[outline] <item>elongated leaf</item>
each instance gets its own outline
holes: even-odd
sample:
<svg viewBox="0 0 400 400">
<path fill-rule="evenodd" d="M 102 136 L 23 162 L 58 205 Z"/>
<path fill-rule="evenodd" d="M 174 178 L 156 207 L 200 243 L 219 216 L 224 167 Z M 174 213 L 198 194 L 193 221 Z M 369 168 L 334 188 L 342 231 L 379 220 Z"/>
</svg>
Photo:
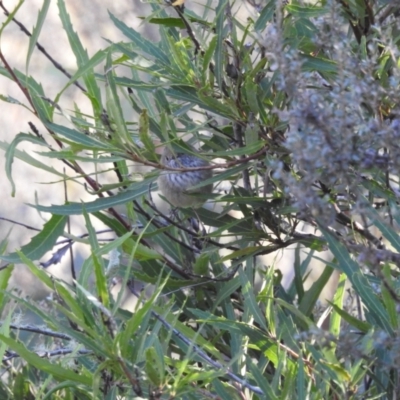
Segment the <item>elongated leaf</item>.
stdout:
<svg viewBox="0 0 400 400">
<path fill-rule="evenodd" d="M 397 304 L 392 294 L 388 289 L 387 286 L 391 287 L 394 291 L 393 284 L 394 284 L 393 279 L 391 275 L 391 269 L 389 265 L 385 265 L 383 268 L 383 274 L 386 280 L 386 284 L 382 283 L 382 299 L 388 312 L 390 319 L 392 325 L 394 329 L 397 329 L 399 323 L 398 319 Z"/>
<path fill-rule="evenodd" d="M 45 157 L 63 160 L 64 159 L 74 161 L 78 161 L 91 163 L 96 164 L 107 164 L 125 160 L 121 157 L 116 155 L 110 156 L 102 156 L 94 157 L 93 154 L 89 154 L 86 156 L 81 155 L 77 155 L 74 151 L 70 150 L 61 150 L 63 151 L 40 152 L 36 153 Z M 119 187 L 116 183 L 114 187 Z M 118 185 L 123 186 L 124 184 Z M 1 142 L 0 147 L 1 149 Z"/>
<path fill-rule="evenodd" d="M 46 126 L 57 134 L 62 136 L 75 145 L 81 144 L 83 148 L 93 150 L 106 150 L 111 151 L 110 146 L 101 142 L 90 136 L 76 130 L 64 126 L 49 122 L 47 121 Z"/>
<path fill-rule="evenodd" d="M 286 11 L 298 17 L 307 18 L 313 17 L 317 17 L 325 14 L 329 12 L 329 8 L 310 5 L 305 5 L 307 6 L 291 4 L 286 6 Z"/>
<path fill-rule="evenodd" d="M 365 198 L 365 207 L 368 207 L 368 210 L 371 216 L 372 221 L 375 226 L 381 231 L 383 236 L 389 241 L 391 245 L 395 248 L 397 252 L 400 252 L 400 240 L 399 233 L 388 224 L 384 222 L 379 214 L 373 207 L 369 206 L 367 201 Z M 395 212 L 396 217 L 398 218 Z"/>
<path fill-rule="evenodd" d="M 146 108 L 144 109 L 140 115 L 139 120 L 139 137 L 141 141 L 147 150 L 152 154 L 154 154 L 155 150 L 154 142 L 153 141 L 150 136 L 149 131 L 149 119 Z"/>
<path fill-rule="evenodd" d="M 28 68 L 31 56 L 35 48 L 39 36 L 45 20 L 50 4 L 51 0 L 44 0 L 41 10 L 39 11 L 38 16 L 35 27 L 33 28 L 32 33 L 30 37 L 29 44 L 26 61 L 26 70 L 28 70 Z"/>
<path fill-rule="evenodd" d="M 4 310 L 5 300 L 4 302 L 5 295 L 4 291 L 5 291 L 8 285 L 8 282 L 10 278 L 14 268 L 12 265 L 2 270 L 0 270 L 0 310 Z"/>
<path fill-rule="evenodd" d="M 25 256 L 31 260 L 38 260 L 48 251 L 52 250 L 58 238 L 63 234 L 67 218 L 60 215 L 53 215 L 48 222 L 46 222 L 41 232 L 32 238 L 29 244 L 22 246 L 20 250 Z M 16 252 L 9 255 L 1 255 L 0 257 L 3 261 L 16 263 L 21 261 L 20 257 Z"/>
<path fill-rule="evenodd" d="M 79 65 L 78 69 L 70 79 L 69 81 L 57 96 L 58 100 L 68 87 L 69 87 L 80 78 L 85 76 L 89 73 L 93 73 L 93 68 L 99 64 L 106 58 L 107 52 L 103 50 L 99 50 L 86 62 L 82 65 Z"/>
<path fill-rule="evenodd" d="M 306 316 L 310 316 L 310 314 L 315 306 L 315 304 L 319 297 L 322 291 L 327 284 L 334 270 L 333 268 L 327 265 L 323 272 L 320 276 L 312 285 L 307 291 L 301 301 L 299 305 L 299 310 L 303 312 Z"/>
<path fill-rule="evenodd" d="M 208 84 L 206 77 L 208 72 L 209 72 L 210 64 L 216 49 L 217 43 L 217 38 L 215 35 L 211 40 L 205 53 L 203 57 L 203 65 L 202 78 L 203 84 L 204 86 Z"/>
<path fill-rule="evenodd" d="M 42 268 L 34 264 L 34 262 L 24 255 L 24 253 L 17 251 L 18 256 L 19 256 L 22 263 L 29 268 L 33 275 L 35 276 L 42 282 L 50 288 L 53 289 L 54 285 L 53 281 L 47 272 Z"/>
<path fill-rule="evenodd" d="M 120 99 L 118 95 L 117 87 L 114 80 L 114 72 L 112 68 L 112 64 L 111 53 L 107 53 L 106 70 L 106 83 L 107 81 L 106 91 L 107 111 L 112 120 L 116 126 L 116 131 L 114 135 L 118 139 L 120 143 L 132 143 L 132 139 L 127 130 Z"/>
<path fill-rule="evenodd" d="M 120 337 L 121 351 L 124 355 L 126 349 L 128 349 L 129 343 L 132 337 L 138 330 L 140 325 L 145 317 L 150 311 L 152 307 L 156 302 L 167 282 L 166 278 L 156 289 L 152 295 L 148 300 L 144 301 L 140 308 L 134 312 L 132 316 L 127 323 L 125 330 L 121 332 Z"/>
<path fill-rule="evenodd" d="M 343 307 L 343 301 L 345 293 L 345 286 L 347 278 L 346 278 L 345 274 L 341 274 L 339 281 L 338 286 L 336 291 L 332 302 L 336 307 L 341 308 Z M 331 313 L 330 320 L 330 331 L 335 337 L 339 337 L 341 325 L 341 318 L 340 314 L 335 311 Z"/>
<path fill-rule="evenodd" d="M 106 209 L 135 200 L 148 193 L 149 187 L 149 181 L 134 183 L 129 190 L 122 192 L 110 197 L 100 198 L 94 201 L 85 203 L 74 203 L 58 206 L 57 205 L 51 206 L 43 206 L 30 204 L 30 205 L 40 211 L 60 215 L 79 215 L 83 213 L 83 209 L 90 213 Z"/>
<path fill-rule="evenodd" d="M 24 151 L 21 151 L 17 149 L 14 149 L 13 154 L 14 152 L 14 158 L 17 158 L 32 166 L 41 170 L 43 170 L 55 175 L 62 177 L 67 177 L 61 172 L 60 172 L 46 164 L 41 162 L 34 158 L 29 154 Z M 5 142 L 0 141 L 0 149 L 7 151 L 11 144 L 9 144 Z"/>
<path fill-rule="evenodd" d="M 95 279 L 97 292 L 98 297 L 104 306 L 108 308 L 110 304 L 109 294 L 107 286 L 106 273 L 103 258 L 99 257 L 98 252 L 100 248 L 97 238 L 96 232 L 91 222 L 90 217 L 84 210 L 85 223 L 89 236 L 89 240 L 91 245 L 92 253 L 92 257 L 94 268 Z"/>
<path fill-rule="evenodd" d="M 244 297 L 246 306 L 255 320 L 263 329 L 267 329 L 265 316 L 261 311 L 260 307 L 257 302 L 253 289 L 253 287 L 247 277 L 242 268 L 239 268 L 239 275 L 241 283 L 242 289 L 242 293 Z"/>
<path fill-rule="evenodd" d="M 255 23 L 254 28 L 257 32 L 258 31 L 265 29 L 267 23 L 273 18 L 275 11 L 276 4 L 276 0 L 269 0 L 267 4 L 263 9 L 261 12 L 259 17 Z"/>
<path fill-rule="evenodd" d="M 215 62 L 214 74 L 221 90 L 222 89 L 223 77 L 223 62 L 225 57 L 224 52 L 223 44 L 224 36 L 224 23 L 226 22 L 225 17 L 225 9 L 227 5 L 227 0 L 219 0 L 216 10 L 216 33 L 217 41 L 216 45 L 214 58 Z"/>
<path fill-rule="evenodd" d="M 383 329 L 390 334 L 394 333 L 390 323 L 389 317 L 378 296 L 374 294 L 374 291 L 367 279 L 362 273 L 356 262 L 352 260 L 346 248 L 326 230 L 320 225 L 320 228 L 324 236 L 328 243 L 330 249 L 338 261 L 338 266 L 347 276 L 368 310 L 374 321 L 377 324 Z"/>
<path fill-rule="evenodd" d="M 15 184 L 12 178 L 12 162 L 13 164 L 16 148 L 20 142 L 24 141 L 28 141 L 32 143 L 41 145 L 46 146 L 46 144 L 44 140 L 35 136 L 28 134 L 20 133 L 16 135 L 16 136 L 9 146 L 8 146 L 6 152 L 6 174 L 11 184 L 12 188 L 11 194 L 14 198 L 16 189 Z"/>
<path fill-rule="evenodd" d="M 337 67 L 336 63 L 328 59 L 324 59 L 319 57 L 315 57 L 307 55 L 303 54 L 305 55 L 302 55 L 303 60 L 302 69 L 305 71 L 316 71 L 322 73 L 336 73 L 337 71 Z"/>
<path fill-rule="evenodd" d="M 173 27 L 181 29 L 185 29 L 185 25 L 183 21 L 179 18 L 152 18 L 148 20 L 148 21 L 153 24 L 166 26 L 167 27 Z M 140 17 L 138 17 L 142 19 L 144 18 Z"/>
<path fill-rule="evenodd" d="M 260 388 L 263 392 L 266 397 L 264 398 L 267 398 L 271 400 L 277 400 L 281 398 L 275 394 L 273 389 L 271 385 L 252 360 L 249 360 L 248 365 L 250 371 L 253 376 L 255 381 Z"/>
<path fill-rule="evenodd" d="M 351 315 L 336 305 L 337 304 L 330 303 L 332 306 L 335 312 L 348 323 L 354 327 L 355 328 L 360 330 L 361 332 L 366 333 L 372 328 L 372 325 L 367 322 L 361 320 Z"/>
<path fill-rule="evenodd" d="M 102 110 L 101 103 L 101 93 L 96 81 L 93 70 L 86 67 L 91 64 L 86 50 L 84 48 L 77 34 L 74 30 L 63 0 L 57 0 L 57 4 L 59 9 L 60 18 L 64 29 L 67 34 L 70 46 L 76 58 L 78 67 L 86 70 L 87 72 L 83 75 L 87 90 L 96 114 L 100 114 Z"/>
<path fill-rule="evenodd" d="M 76 373 L 72 371 L 72 369 L 65 368 L 56 363 L 53 363 L 43 357 L 41 357 L 26 348 L 23 344 L 19 343 L 15 340 L 0 334 L 0 340 L 5 343 L 14 351 L 22 357 L 32 366 L 52 376 L 56 379 L 61 381 L 70 380 L 85 385 L 92 386 L 92 380 L 90 376 L 83 373 Z"/>
<path fill-rule="evenodd" d="M 163 64 L 167 66 L 170 64 L 169 58 L 160 48 L 160 47 L 144 38 L 142 35 L 130 28 L 124 23 L 115 17 L 113 14 L 109 13 L 112 20 L 117 28 L 120 29 L 123 34 L 130 39 L 133 43 L 141 52 L 143 56 L 147 56 L 148 58 Z"/>
</svg>

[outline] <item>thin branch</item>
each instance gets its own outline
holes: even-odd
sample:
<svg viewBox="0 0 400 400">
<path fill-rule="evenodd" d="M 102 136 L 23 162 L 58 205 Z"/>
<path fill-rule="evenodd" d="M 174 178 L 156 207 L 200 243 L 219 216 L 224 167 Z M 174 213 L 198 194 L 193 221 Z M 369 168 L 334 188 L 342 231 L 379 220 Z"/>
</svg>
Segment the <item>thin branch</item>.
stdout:
<svg viewBox="0 0 400 400">
<path fill-rule="evenodd" d="M 57 338 L 70 341 L 72 339 L 69 335 L 44 328 L 40 328 L 36 326 L 30 325 L 24 325 L 10 324 L 10 328 L 13 329 L 21 331 L 31 332 L 46 336 Z"/>
<path fill-rule="evenodd" d="M 36 355 L 42 358 L 49 358 L 73 353 L 77 353 L 79 355 L 86 355 L 93 354 L 93 352 L 89 350 L 83 349 L 76 350 L 69 348 L 61 348 L 56 350 L 50 351 L 39 351 L 35 352 Z M 17 353 L 12 351 L 6 351 L 6 355 L 7 356 L 3 357 L 2 362 L 6 362 L 10 360 L 11 359 L 18 358 L 21 356 Z"/>
<path fill-rule="evenodd" d="M 4 217 L 0 217 L 0 220 L 6 221 L 14 224 L 17 225 L 25 227 L 27 229 L 36 231 L 40 232 L 41 230 L 37 228 L 24 224 L 20 222 L 15 221 Z"/>
<path fill-rule="evenodd" d="M 72 75 L 67 72 L 62 66 L 62 65 L 55 60 L 46 50 L 39 42 L 36 42 L 36 45 L 39 50 L 40 51 L 44 54 L 46 58 L 48 58 L 53 65 L 66 76 L 70 79 L 72 78 Z M 12 20 L 14 23 L 18 25 L 22 32 L 23 32 L 29 37 L 33 36 L 32 35 L 25 26 L 14 17 Z M 8 16 L 10 15 L 9 11 L 6 9 L 2 1 L 0 1 L 0 6 L 3 10 L 5 15 Z M 78 87 L 81 91 L 86 92 L 87 92 L 85 88 L 84 88 L 76 81 L 74 81 L 73 84 Z"/>
</svg>

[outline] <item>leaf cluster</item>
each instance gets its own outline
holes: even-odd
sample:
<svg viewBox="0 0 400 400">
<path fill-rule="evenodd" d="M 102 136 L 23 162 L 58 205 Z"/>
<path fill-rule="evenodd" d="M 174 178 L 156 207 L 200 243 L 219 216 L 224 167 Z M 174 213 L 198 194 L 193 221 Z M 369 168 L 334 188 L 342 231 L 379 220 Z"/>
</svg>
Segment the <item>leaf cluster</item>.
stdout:
<svg viewBox="0 0 400 400">
<path fill-rule="evenodd" d="M 400 37 L 397 23 L 400 7 L 385 1 L 345 0 L 315 2 L 267 0 L 259 3 L 249 0 L 243 6 L 226 0 L 210 1 L 195 13 L 190 4 L 150 3 L 151 13 L 142 20 L 158 30 L 158 41 L 152 41 L 110 13 L 110 20 L 126 39 L 89 55 L 73 25 L 64 0 L 57 1 L 60 20 L 76 60 L 76 70 L 53 100 L 29 71 L 31 56 L 37 48 L 45 54 L 38 40 L 52 2 L 44 0 L 29 40 L 25 73 L 16 69 L 0 49 L 0 76 L 14 82 L 25 96 L 25 106 L 46 129 L 41 133 L 33 122 L 28 132 L 16 133 L 10 143 L 0 143 L 6 157 L 5 171 L 14 194 L 18 187 L 11 170 L 15 158 L 83 188 L 96 197 L 90 202 L 71 201 L 60 205 L 30 205 L 38 211 L 52 216 L 22 249 L 6 253 L 6 239 L 1 244 L 1 259 L 9 264 L 0 273 L 0 305 L 4 311 L 0 336 L 3 367 L 9 374 L 0 384 L 1 398 L 77 398 L 282 399 L 393 398 L 400 389 L 398 371 L 398 324 L 400 245 L 398 234 L 400 103 Z M 167 144 L 209 160 L 215 176 L 198 187 L 214 183 L 214 191 L 206 206 L 198 210 L 183 209 L 170 216 L 162 212 L 155 201 L 157 175 L 166 167 L 160 163 L 159 148 Z M 53 300 L 45 306 L 21 299 L 6 289 L 14 263 L 22 263 L 53 292 Z M 77 270 L 71 260 L 73 284 L 51 277 L 44 268 L 59 262 L 77 242 L 87 244 L 91 254 Z M 293 280 L 284 287 L 281 272 L 266 263 L 264 255 L 287 254 L 287 247 L 294 249 Z M 83 113 L 77 103 L 69 115 L 59 105 L 67 88 L 75 85 L 90 101 L 92 114 Z M 13 302 L 38 316 L 42 326 L 16 324 L 7 308 Z M 309 268 L 325 249 L 333 255 L 311 286 L 306 284 Z M 335 294 L 324 308 L 317 300 L 333 275 L 339 277 Z M 69 230 L 68 217 L 80 216 L 88 232 L 79 238 Z M 22 0 L 13 11 L 6 10 L 0 34 L 17 19 Z M 43 148 L 34 156 L 17 149 L 24 140 Z M 115 236 L 111 241 L 102 240 L 93 222 L 100 222 Z M 133 313 L 121 309 L 126 292 L 137 299 Z M 47 166 L 47 159 L 59 160 L 59 168 Z M 116 295 L 111 291 L 116 281 L 123 289 Z M 53 251 L 52 259 L 42 262 L 47 251 Z M 245 9 L 250 12 L 247 21 L 239 16 Z M 1 100 L 14 104 L 15 100 L 2 94 Z M 94 176 L 87 165 L 95 166 Z"/>
</svg>

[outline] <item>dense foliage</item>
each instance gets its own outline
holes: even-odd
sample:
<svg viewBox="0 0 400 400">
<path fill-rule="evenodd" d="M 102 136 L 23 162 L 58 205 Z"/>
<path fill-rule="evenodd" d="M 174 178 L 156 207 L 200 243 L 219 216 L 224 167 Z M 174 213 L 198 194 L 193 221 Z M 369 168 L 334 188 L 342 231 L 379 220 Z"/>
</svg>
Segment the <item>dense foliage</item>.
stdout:
<svg viewBox="0 0 400 400">
<path fill-rule="evenodd" d="M 0 78 L 13 80 L 26 97 L 25 105 L 45 128 L 42 132 L 33 121 L 29 132 L 15 133 L 6 150 L 6 172 L 14 192 L 19 184 L 13 181 L 12 162 L 18 156 L 32 168 L 46 168 L 46 158 L 59 160 L 59 169 L 47 169 L 94 194 L 93 201 L 34 207 L 49 219 L 25 247 L 7 252 L 5 238 L 1 247 L 6 267 L 2 269 L 0 303 L 4 311 L 0 337 L 4 374 L 0 386 L 0 398 L 50 398 L 305 399 L 348 399 L 397 398 L 399 391 L 399 287 L 400 241 L 399 237 L 400 83 L 400 4 L 383 0 L 251 1 L 234 4 L 228 0 L 208 1 L 196 13 L 190 4 L 151 2 L 152 13 L 143 19 L 158 30 L 158 39 L 153 42 L 110 13 L 110 20 L 127 39 L 88 56 L 72 24 L 64 0 L 58 0 L 59 15 L 78 65 L 63 90 L 51 100 L 35 77 L 13 68 L 12 61 L 0 50 Z M 159 148 L 166 143 L 210 161 L 215 175 L 198 187 L 214 183 L 214 190 L 205 208 L 161 212 L 156 191 L 157 176 L 165 167 L 160 163 Z M 22 262 L 55 293 L 48 307 L 18 298 L 6 289 L 13 265 Z M 57 263 L 77 240 L 87 244 L 91 254 L 79 269 L 72 268 L 73 285 L 51 277 L 43 267 Z M 295 252 L 292 284 L 283 288 L 281 274 L 262 256 L 284 251 L 289 245 Z M 92 114 L 83 113 L 77 103 L 69 114 L 58 105 L 67 87 L 75 85 L 90 99 Z M 42 51 L 39 38 L 51 1 L 45 0 L 29 40 L 27 68 L 33 51 Z M 32 327 L 14 319 L 6 306 L 13 300 L 39 316 L 43 324 Z M 120 308 L 121 296 L 111 296 L 111 287 L 117 281 L 139 298 L 133 314 Z M 308 268 L 328 248 L 333 256 L 312 286 L 305 286 Z M 317 299 L 335 270 L 340 274 L 334 298 L 323 308 Z M 70 215 L 84 219 L 88 234 L 78 238 L 66 230 Z M 39 156 L 18 152 L 18 145 L 25 140 L 43 148 Z M 112 241 L 103 241 L 92 224 L 96 219 L 116 235 Z M 18 7 L 12 13 L 0 2 L 5 13 L 0 34 L 18 18 Z M 153 286 L 150 294 L 136 290 L 137 283 Z M 43 256 L 52 249 L 54 256 L 43 263 Z M 16 102 L 2 92 L 2 101 Z"/>
</svg>

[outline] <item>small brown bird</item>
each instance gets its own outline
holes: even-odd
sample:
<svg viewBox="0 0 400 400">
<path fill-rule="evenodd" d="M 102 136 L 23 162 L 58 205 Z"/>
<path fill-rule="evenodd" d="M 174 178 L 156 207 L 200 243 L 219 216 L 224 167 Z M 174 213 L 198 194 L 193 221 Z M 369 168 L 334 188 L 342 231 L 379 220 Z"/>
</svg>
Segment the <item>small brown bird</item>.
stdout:
<svg viewBox="0 0 400 400">
<path fill-rule="evenodd" d="M 191 188 L 212 177 L 212 170 L 199 170 L 197 171 L 189 171 L 185 172 L 177 171 L 162 171 L 158 179 L 158 186 L 161 192 L 168 201 L 174 206 L 183 208 L 190 207 L 197 208 L 202 206 L 205 201 L 204 197 L 197 197 L 196 194 L 207 194 L 211 193 L 213 189 L 213 185 L 209 184 L 193 190 Z M 178 152 L 172 152 L 166 145 L 161 158 L 161 163 L 172 168 L 190 168 L 206 166 L 211 164 L 207 161 L 192 155 Z"/>
</svg>

